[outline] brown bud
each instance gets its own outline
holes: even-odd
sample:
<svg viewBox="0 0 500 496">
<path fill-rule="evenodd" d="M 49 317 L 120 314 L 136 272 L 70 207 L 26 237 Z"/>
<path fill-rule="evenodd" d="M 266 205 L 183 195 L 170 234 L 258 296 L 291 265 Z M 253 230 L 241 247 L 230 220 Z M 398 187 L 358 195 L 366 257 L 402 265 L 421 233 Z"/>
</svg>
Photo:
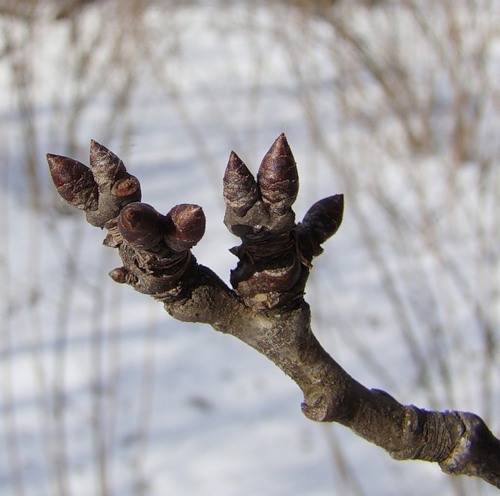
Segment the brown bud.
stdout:
<svg viewBox="0 0 500 496">
<path fill-rule="evenodd" d="M 283 132 L 276 140 L 264 157 L 260 166 L 257 178 L 263 201 L 271 209 L 282 215 L 288 210 L 297 198 L 299 184 L 298 173 L 294 157 Z"/>
<path fill-rule="evenodd" d="M 342 194 L 326 197 L 312 205 L 305 215 L 300 227 L 303 232 L 307 233 L 309 239 L 313 244 L 313 256 L 321 253 L 320 245 L 336 233 L 342 222 L 344 203 Z"/>
<path fill-rule="evenodd" d="M 167 244 L 172 250 L 180 252 L 188 250 L 197 244 L 204 235 L 206 222 L 204 213 L 201 207 L 197 205 L 187 204 L 181 204 L 172 208 L 167 215 L 167 230 L 165 238 Z"/>
<path fill-rule="evenodd" d="M 162 241 L 165 234 L 166 224 L 166 218 L 151 206 L 144 203 L 135 202 L 127 205 L 122 209 L 118 217 L 118 230 L 122 237 L 131 245 L 136 248 L 147 250 L 156 248 Z"/>
<path fill-rule="evenodd" d="M 234 210 L 240 216 L 244 216 L 257 200 L 259 196 L 257 184 L 252 174 L 244 163 L 235 152 L 231 152 L 224 176 L 223 181 L 223 193 L 226 206 Z"/>
<path fill-rule="evenodd" d="M 52 179 L 57 190 L 61 197 L 67 202 L 78 209 L 85 210 L 93 210 L 97 209 L 98 201 L 98 190 L 97 185 L 89 168 L 83 164 L 73 159 L 67 157 L 51 154 L 46 154 L 47 159 Z"/>
<path fill-rule="evenodd" d="M 135 176 L 130 176 L 119 180 L 114 183 L 111 189 L 111 193 L 115 196 L 122 198 L 132 196 L 130 195 L 140 194 L 140 184 L 138 180 Z"/>
<path fill-rule="evenodd" d="M 116 268 L 109 272 L 109 276 L 116 282 L 120 284 L 131 283 L 135 282 L 138 279 L 132 274 L 124 267 Z"/>
<path fill-rule="evenodd" d="M 93 140 L 91 140 L 90 151 L 90 166 L 94 175 L 95 181 L 101 186 L 106 184 L 113 185 L 115 182 L 128 176 L 123 161 L 107 148 Z"/>
</svg>

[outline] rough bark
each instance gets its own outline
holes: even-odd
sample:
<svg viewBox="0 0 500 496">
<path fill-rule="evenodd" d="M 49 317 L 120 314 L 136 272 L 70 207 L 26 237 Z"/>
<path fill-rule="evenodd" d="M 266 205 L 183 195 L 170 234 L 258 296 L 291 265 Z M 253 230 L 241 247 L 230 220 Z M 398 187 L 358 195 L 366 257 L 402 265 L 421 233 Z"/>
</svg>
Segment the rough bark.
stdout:
<svg viewBox="0 0 500 496">
<path fill-rule="evenodd" d="M 343 370 L 323 348 L 311 331 L 309 306 L 304 299 L 304 291 L 313 258 L 322 252 L 321 244 L 336 232 L 342 220 L 343 196 L 337 195 L 323 199 L 312 206 L 300 223 L 296 223 L 292 205 L 298 193 L 298 175 L 294 159 L 285 137 L 281 134 L 264 157 L 256 180 L 235 152 L 231 153 L 224 179 L 225 223 L 229 230 L 241 239 L 241 245 L 231 250 L 239 259 L 237 267 L 231 272 L 231 289 L 209 269 L 197 263 L 190 250 L 204 235 L 205 220 L 201 207 L 194 205 L 178 205 L 165 216 L 141 201 L 139 181 L 127 172 L 122 161 L 102 145 L 91 141 L 90 168 L 70 158 L 48 154 L 47 158 L 54 183 L 61 196 L 74 207 L 85 211 L 89 224 L 108 229 L 104 244 L 118 249 L 124 265 L 109 272 L 112 278 L 160 301 L 171 316 L 181 321 L 206 323 L 218 331 L 233 335 L 266 356 L 298 384 L 304 395 L 301 411 L 313 421 L 341 423 L 365 439 L 385 449 L 395 460 L 418 459 L 438 463 L 443 471 L 450 474 L 476 476 L 500 488 L 500 442 L 477 415 L 466 412 L 450 411 L 438 412 L 402 405 L 386 392 L 364 387 Z"/>
</svg>

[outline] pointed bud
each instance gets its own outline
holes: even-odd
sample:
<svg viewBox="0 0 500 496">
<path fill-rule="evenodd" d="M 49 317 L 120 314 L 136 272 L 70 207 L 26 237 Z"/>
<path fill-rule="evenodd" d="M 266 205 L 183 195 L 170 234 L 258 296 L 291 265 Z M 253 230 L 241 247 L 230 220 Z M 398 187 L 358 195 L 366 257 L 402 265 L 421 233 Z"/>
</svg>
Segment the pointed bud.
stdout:
<svg viewBox="0 0 500 496">
<path fill-rule="evenodd" d="M 288 210 L 297 198 L 299 184 L 298 173 L 294 157 L 283 132 L 276 140 L 264 157 L 260 166 L 257 178 L 261 193 L 264 203 L 268 205 L 270 209 L 282 214 Z"/>
<path fill-rule="evenodd" d="M 158 247 L 163 240 L 166 228 L 166 218 L 151 206 L 144 203 L 135 202 L 127 205 L 122 209 L 118 217 L 118 230 L 122 237 L 131 245 L 135 248 L 149 250 Z"/>
<path fill-rule="evenodd" d="M 90 152 L 90 166 L 94 175 L 95 179 L 99 186 L 106 184 L 113 185 L 118 180 L 127 176 L 126 169 L 122 160 L 107 148 L 95 141 L 91 139 Z"/>
<path fill-rule="evenodd" d="M 83 164 L 73 159 L 67 157 L 51 154 L 46 155 L 53 182 L 58 192 L 63 199 L 74 207 L 83 210 L 93 210 L 97 209 L 98 201 L 98 190 L 97 185 L 89 168 Z"/>
<path fill-rule="evenodd" d="M 205 231 L 206 221 L 205 216 L 201 207 L 197 205 L 185 204 L 181 204 L 172 208 L 167 215 L 167 232 L 165 238 L 167 245 L 173 250 L 179 252 L 188 250 L 197 244 L 203 236 Z"/>
<path fill-rule="evenodd" d="M 224 176 L 223 181 L 223 193 L 226 206 L 234 210 L 240 216 L 244 216 L 257 200 L 259 195 L 257 184 L 252 174 L 244 163 L 235 152 L 231 152 Z"/>
<path fill-rule="evenodd" d="M 344 204 L 343 195 L 339 194 L 325 198 L 317 202 L 309 209 L 300 225 L 301 229 L 307 233 L 308 237 L 313 244 L 313 256 L 322 252 L 320 245 L 336 233 L 342 222 Z"/>
</svg>

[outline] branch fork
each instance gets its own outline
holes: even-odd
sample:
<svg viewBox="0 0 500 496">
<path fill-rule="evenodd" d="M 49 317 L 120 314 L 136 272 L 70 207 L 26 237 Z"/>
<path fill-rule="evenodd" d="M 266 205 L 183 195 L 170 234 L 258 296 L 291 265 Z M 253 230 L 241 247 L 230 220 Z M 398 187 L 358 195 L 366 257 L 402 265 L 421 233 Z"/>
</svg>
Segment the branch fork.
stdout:
<svg viewBox="0 0 500 496">
<path fill-rule="evenodd" d="M 265 155 L 255 178 L 236 153 L 231 152 L 223 180 L 223 195 L 226 207 L 224 224 L 242 243 L 230 250 L 239 260 L 230 277 L 231 289 L 208 268 L 198 263 L 190 250 L 201 240 L 205 230 L 205 218 L 201 206 L 184 204 L 175 206 L 164 215 L 142 201 L 139 180 L 127 172 L 122 160 L 102 145 L 92 140 L 90 148 L 90 167 L 70 158 L 47 153 L 47 159 L 54 184 L 61 197 L 72 206 L 85 212 L 88 223 L 107 230 L 104 245 L 118 249 L 123 265 L 109 272 L 114 281 L 131 285 L 135 289 L 162 302 L 167 312 L 178 320 L 207 323 L 216 330 L 233 335 L 266 356 L 298 384 L 304 394 L 303 413 L 312 420 L 341 423 L 369 441 L 381 446 L 396 459 L 418 459 L 437 462 L 445 473 L 477 476 L 500 488 L 500 442 L 477 415 L 465 412 L 431 412 L 412 406 L 402 405 L 385 392 L 366 388 L 352 378 L 322 347 L 311 331 L 309 306 L 304 299 L 304 291 L 314 258 L 322 253 L 324 242 L 337 232 L 342 220 L 344 203 L 342 194 L 331 196 L 314 203 L 298 224 L 292 207 L 298 195 L 299 181 L 296 163 L 285 136 L 281 134 Z"/>
</svg>

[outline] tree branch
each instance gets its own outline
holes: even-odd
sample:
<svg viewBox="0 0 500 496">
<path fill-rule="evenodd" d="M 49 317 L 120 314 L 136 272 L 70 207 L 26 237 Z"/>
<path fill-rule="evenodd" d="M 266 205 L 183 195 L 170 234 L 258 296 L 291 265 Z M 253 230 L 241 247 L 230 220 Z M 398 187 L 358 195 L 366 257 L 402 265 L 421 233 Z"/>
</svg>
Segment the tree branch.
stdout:
<svg viewBox="0 0 500 496">
<path fill-rule="evenodd" d="M 231 289 L 209 269 L 197 263 L 190 250 L 204 235 L 205 220 L 201 207 L 194 205 L 177 205 L 165 216 L 141 201 L 139 181 L 127 172 L 121 160 L 96 141 L 91 141 L 90 168 L 70 158 L 49 154 L 47 158 L 54 183 L 61 196 L 74 207 L 85 211 L 89 224 L 108 229 L 104 244 L 118 249 L 123 265 L 109 273 L 116 282 L 125 283 L 163 303 L 167 312 L 177 320 L 206 323 L 218 331 L 233 335 L 267 357 L 298 384 L 304 395 L 301 411 L 314 421 L 341 423 L 365 439 L 385 449 L 394 459 L 419 459 L 438 463 L 444 472 L 479 477 L 500 488 L 500 442 L 476 414 L 454 411 L 436 412 L 402 405 L 384 391 L 367 389 L 346 373 L 322 347 L 312 332 L 309 306 L 304 299 L 304 291 L 313 258 L 322 252 L 321 245 L 340 227 L 343 211 L 343 197 L 339 194 L 314 203 L 300 223 L 296 223 L 292 207 L 298 192 L 298 176 L 294 158 L 283 133 L 278 138 L 263 159 L 256 180 L 237 154 L 231 153 L 224 177 L 225 223 L 229 230 L 241 239 L 241 245 L 230 250 L 239 258 L 237 267 L 231 272 Z"/>
</svg>

